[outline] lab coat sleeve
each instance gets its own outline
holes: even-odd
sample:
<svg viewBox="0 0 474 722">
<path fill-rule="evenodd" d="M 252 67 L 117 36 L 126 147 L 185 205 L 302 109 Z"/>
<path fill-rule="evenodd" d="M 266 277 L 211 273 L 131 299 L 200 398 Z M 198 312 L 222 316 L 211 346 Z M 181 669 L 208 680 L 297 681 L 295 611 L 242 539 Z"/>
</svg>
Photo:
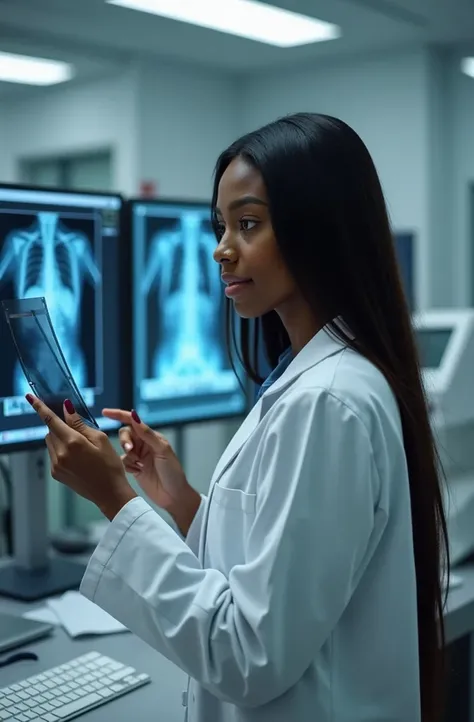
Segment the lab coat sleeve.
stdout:
<svg viewBox="0 0 474 722">
<path fill-rule="evenodd" d="M 186 543 L 196 556 L 198 555 L 202 531 L 203 520 L 207 503 L 207 497 L 201 494 L 201 502 L 199 507 L 191 524 L 186 537 Z"/>
<path fill-rule="evenodd" d="M 180 667 L 217 697 L 241 706 L 257 707 L 279 697 L 299 680 L 330 635 L 349 600 L 367 559 L 373 536 L 378 482 L 369 435 L 362 421 L 344 403 L 323 390 L 303 389 L 276 404 L 268 413 L 258 459 L 258 489 L 256 511 L 247 542 L 246 562 L 232 568 L 228 578 L 217 569 L 204 569 L 195 554 L 141 498 L 130 502 L 111 524 L 90 563 L 80 591 Z"/>
</svg>

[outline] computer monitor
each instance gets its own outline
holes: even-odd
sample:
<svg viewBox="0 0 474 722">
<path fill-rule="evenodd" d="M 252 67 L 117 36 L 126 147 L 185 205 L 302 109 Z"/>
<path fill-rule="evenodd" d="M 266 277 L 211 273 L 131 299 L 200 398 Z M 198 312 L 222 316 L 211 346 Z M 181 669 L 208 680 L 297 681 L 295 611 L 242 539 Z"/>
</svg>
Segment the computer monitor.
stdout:
<svg viewBox="0 0 474 722">
<path fill-rule="evenodd" d="M 472 442 L 474 436 L 474 309 L 468 308 L 429 309 L 413 315 L 413 328 L 418 349 L 423 382 L 429 404 L 430 421 L 441 462 L 446 513 L 451 561 L 456 564 L 474 552 L 474 446 Z"/>
<path fill-rule="evenodd" d="M 225 339 L 225 298 L 217 264 L 212 257 L 217 242 L 212 228 L 209 204 L 173 200 L 137 200 L 129 202 L 129 219 L 133 251 L 134 407 L 147 422 L 156 427 L 216 419 L 243 414 L 247 407 L 247 396 L 241 387 L 228 358 Z"/>
<path fill-rule="evenodd" d="M 405 295 L 411 312 L 416 311 L 415 274 L 415 247 L 414 234 L 410 232 L 395 231 L 394 236 L 394 243 Z"/>
<path fill-rule="evenodd" d="M 90 410 L 104 431 L 114 430 L 119 425 L 103 417 L 100 410 L 106 406 L 129 406 L 130 346 L 128 317 L 130 313 L 128 243 L 122 232 L 123 218 L 123 199 L 117 194 L 75 192 L 0 184 L 0 300 L 45 297 L 54 328 L 66 360 Z M 83 569 L 78 565 L 49 557 L 45 474 L 42 467 L 44 440 L 47 429 L 23 397 L 30 390 L 17 358 L 6 320 L 0 313 L 0 454 L 10 454 L 10 469 L 12 477 L 13 517 L 15 557 L 14 562 L 0 569 L 0 593 L 25 599 L 40 598 L 78 585 Z"/>
<path fill-rule="evenodd" d="M 90 410 L 103 430 L 116 428 L 116 423 L 101 416 L 101 408 L 121 403 L 126 382 L 126 355 L 123 315 L 120 310 L 125 291 L 121 283 L 124 250 L 121 238 L 122 198 L 115 194 L 96 194 L 6 186 L 0 187 L 0 300 L 19 298 L 45 297 L 53 325 L 66 360 Z M 30 390 L 17 357 L 4 315 L 0 312 L 0 332 L 2 340 L 2 351 L 0 359 L 0 453 L 8 453 L 42 444 L 46 429 L 24 397 Z"/>
</svg>

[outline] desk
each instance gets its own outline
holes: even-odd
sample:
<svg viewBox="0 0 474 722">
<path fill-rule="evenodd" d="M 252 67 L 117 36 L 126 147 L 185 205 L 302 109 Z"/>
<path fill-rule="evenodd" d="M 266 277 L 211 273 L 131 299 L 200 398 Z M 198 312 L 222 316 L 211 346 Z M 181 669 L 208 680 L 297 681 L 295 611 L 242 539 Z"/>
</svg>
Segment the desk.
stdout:
<svg viewBox="0 0 474 722">
<path fill-rule="evenodd" d="M 57 628 L 50 637 L 28 645 L 26 649 L 36 652 L 40 661 L 19 662 L 0 669 L 0 688 L 64 663 L 73 658 L 91 651 L 96 651 L 107 655 L 150 675 L 152 683 L 132 692 L 117 700 L 110 702 L 79 717 L 86 722 L 170 722 L 183 722 L 185 710 L 182 705 L 182 692 L 187 686 L 187 676 L 178 668 L 135 636 L 128 633 L 101 636 L 94 638 L 72 640 L 61 628 Z M 0 611 L 20 614 L 43 603 L 23 604 L 0 598 Z"/>
<path fill-rule="evenodd" d="M 152 683 L 123 697 L 88 713 L 80 718 L 87 722 L 131 722 L 184 722 L 184 710 L 181 703 L 181 695 L 187 684 L 187 676 L 174 665 L 139 639 L 128 633 L 73 640 L 61 629 L 57 628 L 51 637 L 28 645 L 28 650 L 35 651 L 39 657 L 39 662 L 22 662 L 0 669 L 0 688 L 65 662 L 80 655 L 94 650 L 112 657 L 150 675 Z M 447 642 L 451 643 L 463 637 L 470 636 L 470 658 L 474 661 L 474 564 L 468 564 L 455 571 L 462 577 L 463 584 L 450 592 L 445 618 Z M 24 604 L 0 598 L 0 611 L 20 614 L 34 606 L 42 606 L 41 602 L 34 605 Z M 474 722 L 474 677 L 470 686 L 470 722 Z"/>
<path fill-rule="evenodd" d="M 448 644 L 464 636 L 474 634 L 474 563 L 459 566 L 454 572 L 462 578 L 462 586 L 453 589 L 449 594 L 445 616 L 446 635 Z"/>
</svg>

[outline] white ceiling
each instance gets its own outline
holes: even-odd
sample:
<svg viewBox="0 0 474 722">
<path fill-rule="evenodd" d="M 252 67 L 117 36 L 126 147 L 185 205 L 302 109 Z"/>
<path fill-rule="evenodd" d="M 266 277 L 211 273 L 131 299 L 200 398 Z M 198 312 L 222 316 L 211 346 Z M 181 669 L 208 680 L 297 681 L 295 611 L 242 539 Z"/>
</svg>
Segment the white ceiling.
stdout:
<svg viewBox="0 0 474 722">
<path fill-rule="evenodd" d="M 271 0 L 273 4 L 339 24 L 343 32 L 342 39 L 295 48 L 281 49 L 169 20 L 108 5 L 102 0 L 0 0 L 0 50 L 23 52 L 72 61 L 76 65 L 79 77 L 84 78 L 117 70 L 135 57 L 148 55 L 201 65 L 225 71 L 241 73 L 269 67 L 282 67 L 324 58 L 433 43 L 450 44 L 474 41 L 474 0 Z"/>
</svg>

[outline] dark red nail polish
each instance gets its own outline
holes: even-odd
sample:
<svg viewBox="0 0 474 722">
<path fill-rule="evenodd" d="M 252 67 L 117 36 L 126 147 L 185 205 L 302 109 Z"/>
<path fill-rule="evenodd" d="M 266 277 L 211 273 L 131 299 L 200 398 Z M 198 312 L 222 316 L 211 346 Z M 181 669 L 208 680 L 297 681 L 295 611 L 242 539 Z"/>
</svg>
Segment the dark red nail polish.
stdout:
<svg viewBox="0 0 474 722">
<path fill-rule="evenodd" d="M 75 413 L 75 408 L 72 402 L 68 399 L 67 398 L 64 402 L 64 405 L 66 409 L 67 413 L 71 415 Z"/>
<path fill-rule="evenodd" d="M 141 420 L 139 416 L 135 410 L 132 410 L 131 413 L 132 419 L 138 424 L 142 423 L 141 422 Z"/>
<path fill-rule="evenodd" d="M 34 397 L 30 394 L 26 394 L 26 396 L 25 397 L 29 404 L 30 403 L 32 406 L 34 402 Z"/>
</svg>

